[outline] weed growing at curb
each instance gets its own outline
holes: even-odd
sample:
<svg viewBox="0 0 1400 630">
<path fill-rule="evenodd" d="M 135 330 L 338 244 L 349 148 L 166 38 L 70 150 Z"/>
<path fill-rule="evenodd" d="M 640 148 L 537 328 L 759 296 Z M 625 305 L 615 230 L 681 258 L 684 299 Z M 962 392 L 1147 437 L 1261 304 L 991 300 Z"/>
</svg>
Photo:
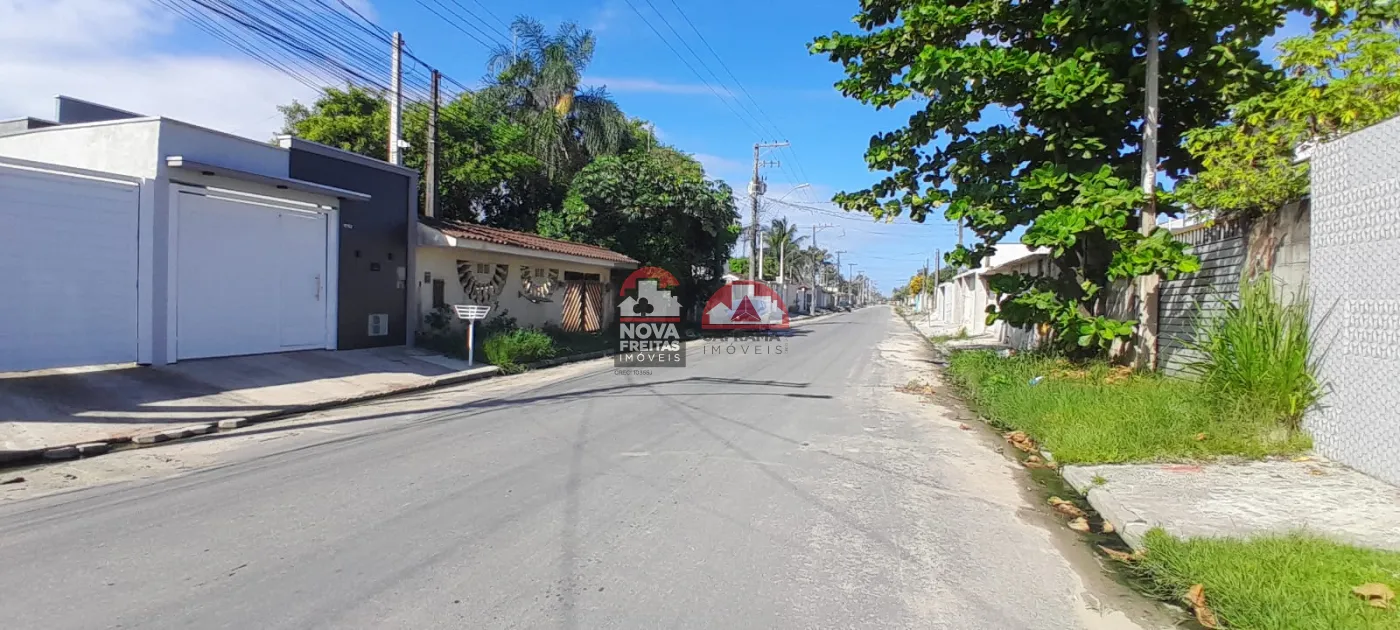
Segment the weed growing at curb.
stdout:
<svg viewBox="0 0 1400 630">
<path fill-rule="evenodd" d="M 1163 599 L 1181 601 L 1192 585 L 1202 585 L 1206 604 L 1227 627 L 1239 630 L 1371 630 L 1400 628 L 1400 603 L 1392 601 L 1389 608 L 1374 607 L 1351 591 L 1364 584 L 1382 584 L 1400 593 L 1400 553 L 1357 548 L 1301 533 L 1243 541 L 1235 539 L 1200 539 L 1183 541 L 1156 529 L 1145 536 L 1146 552 L 1135 566 Z"/>
</svg>

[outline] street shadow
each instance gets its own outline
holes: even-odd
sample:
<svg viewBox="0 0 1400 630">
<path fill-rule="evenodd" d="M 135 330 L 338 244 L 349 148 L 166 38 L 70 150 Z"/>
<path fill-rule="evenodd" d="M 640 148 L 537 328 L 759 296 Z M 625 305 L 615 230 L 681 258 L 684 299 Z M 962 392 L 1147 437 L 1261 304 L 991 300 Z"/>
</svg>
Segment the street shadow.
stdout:
<svg viewBox="0 0 1400 630">
<path fill-rule="evenodd" d="M 164 366 L 114 366 L 109 368 L 74 370 L 65 369 L 0 374 L 0 421 L 55 424 L 68 423 L 124 425 L 181 424 L 295 409 L 320 399 L 332 399 L 418 378 L 426 379 L 455 372 L 450 368 L 414 358 L 403 347 L 345 351 L 311 351 L 184 361 Z M 307 395 L 319 388 L 323 393 Z M 294 390 L 284 386 L 305 386 Z"/>
<path fill-rule="evenodd" d="M 191 438 L 190 441 L 207 441 L 285 431 L 361 423 L 372 420 L 413 415 L 430 414 L 414 424 L 445 420 L 460 420 L 491 412 L 499 408 L 571 402 L 583 399 L 608 398 L 653 398 L 660 394 L 636 391 L 662 385 L 700 384 L 710 386 L 718 385 L 763 388 L 776 388 L 780 390 L 803 389 L 809 387 L 809 383 L 696 376 L 658 381 L 640 381 L 562 392 L 516 397 L 487 398 L 458 404 L 411 410 L 362 415 L 327 420 L 261 428 L 253 428 L 224 433 L 217 433 Z M 832 395 L 779 391 L 697 391 L 670 392 L 682 396 L 716 396 L 721 397 L 776 396 L 801 399 L 833 399 Z M 560 383 L 551 383 L 535 390 L 557 387 Z M 594 373 L 587 376 L 596 376 L 601 373 Z"/>
</svg>

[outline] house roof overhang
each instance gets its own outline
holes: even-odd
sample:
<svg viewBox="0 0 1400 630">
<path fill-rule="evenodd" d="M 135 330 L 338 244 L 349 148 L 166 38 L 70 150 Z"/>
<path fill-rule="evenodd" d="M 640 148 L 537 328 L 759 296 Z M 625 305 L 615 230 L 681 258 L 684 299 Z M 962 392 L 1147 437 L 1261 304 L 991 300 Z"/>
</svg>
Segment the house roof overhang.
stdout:
<svg viewBox="0 0 1400 630">
<path fill-rule="evenodd" d="M 307 194 L 343 200 L 368 201 L 372 198 L 367 194 L 290 178 L 275 177 L 194 161 L 177 155 L 166 157 L 166 164 L 169 168 L 204 177 L 217 177 L 250 183 L 281 190 L 289 190 Z"/>
<path fill-rule="evenodd" d="M 418 245 L 430 247 L 446 247 L 503 254 L 584 265 L 617 269 L 634 269 L 640 266 L 637 262 L 618 261 L 503 244 L 455 236 L 429 225 L 419 222 L 418 227 Z"/>
</svg>

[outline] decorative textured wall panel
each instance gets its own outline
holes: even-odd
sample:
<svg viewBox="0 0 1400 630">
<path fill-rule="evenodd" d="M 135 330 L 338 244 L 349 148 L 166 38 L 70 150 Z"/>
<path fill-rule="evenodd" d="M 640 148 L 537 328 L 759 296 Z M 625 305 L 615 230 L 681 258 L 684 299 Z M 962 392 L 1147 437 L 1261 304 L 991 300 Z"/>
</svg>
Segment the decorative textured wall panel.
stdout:
<svg viewBox="0 0 1400 630">
<path fill-rule="evenodd" d="M 1396 118 L 1318 147 L 1313 154 L 1311 171 L 1312 213 L 1311 285 L 1315 350 L 1321 358 L 1320 376 L 1328 390 L 1320 408 L 1309 415 L 1306 424 L 1314 436 L 1317 449 L 1323 454 L 1388 482 L 1400 484 L 1400 331 L 1400 222 L 1400 118 Z"/>
</svg>

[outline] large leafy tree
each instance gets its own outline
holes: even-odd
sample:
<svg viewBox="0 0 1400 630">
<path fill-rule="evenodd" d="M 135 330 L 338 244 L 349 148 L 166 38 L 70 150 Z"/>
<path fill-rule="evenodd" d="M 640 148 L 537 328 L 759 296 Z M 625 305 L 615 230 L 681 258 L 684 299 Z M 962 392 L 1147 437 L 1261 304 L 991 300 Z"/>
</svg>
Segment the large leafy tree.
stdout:
<svg viewBox="0 0 1400 630">
<path fill-rule="evenodd" d="M 1161 122 L 1158 164 L 1152 170 L 1178 179 L 1199 168 L 1199 160 L 1181 146 L 1183 132 L 1224 120 L 1230 105 L 1261 91 L 1269 70 L 1255 51 L 1262 38 L 1280 25 L 1289 6 L 1263 0 L 1133 0 L 1075 3 L 1064 0 L 863 0 L 854 21 L 864 32 L 818 37 L 810 49 L 842 64 L 847 76 L 836 85 L 846 95 L 878 108 L 902 107 L 911 114 L 903 127 L 873 136 L 865 156 L 869 167 L 891 173 L 868 189 L 840 194 L 836 199 L 844 208 L 886 218 L 906 213 L 917 222 L 935 210 L 970 227 L 982 242 L 970 248 L 959 247 L 946 258 L 953 265 L 975 265 L 1012 232 L 1024 228 L 1024 243 L 1051 249 L 1057 268 L 1049 277 L 1002 276 L 995 287 L 1006 296 L 988 315 L 1017 324 L 1051 322 L 1064 349 L 1092 352 L 1132 333 L 1132 322 L 1108 317 L 1106 287 L 1116 279 L 1191 271 L 1197 265 L 1163 229 L 1144 236 L 1137 231 L 1145 198 L 1139 188 L 1146 46 L 1159 46 Z M 1160 41 L 1145 41 L 1149 15 L 1161 26 Z"/>
<path fill-rule="evenodd" d="M 516 45 L 496 48 L 488 62 L 491 83 L 482 95 L 504 108 L 514 121 L 526 127 L 533 154 L 544 163 L 552 177 L 566 180 L 585 165 L 591 157 L 613 155 L 624 149 L 631 135 L 627 119 L 604 88 L 582 87 L 582 76 L 593 57 L 596 41 L 593 32 L 565 22 L 551 35 L 539 21 L 523 17 L 515 20 L 510 26 Z"/>
<path fill-rule="evenodd" d="M 1347 0 L 1340 8 L 1346 19 L 1280 43 L 1282 78 L 1274 87 L 1235 106 L 1230 123 L 1188 132 L 1186 146 L 1206 167 L 1175 190 L 1181 200 L 1201 210 L 1229 216 L 1244 216 L 1268 212 L 1305 195 L 1309 186 L 1308 162 L 1297 160 L 1297 147 L 1331 139 L 1400 114 L 1400 30 L 1396 30 L 1400 3 Z"/>
<path fill-rule="evenodd" d="M 640 147 L 622 155 L 598 158 L 576 174 L 562 208 L 541 212 L 539 227 L 540 235 L 594 244 L 627 254 L 647 265 L 660 266 L 674 273 L 680 282 L 683 308 L 692 308 L 709 296 L 719 284 L 730 252 L 738 237 L 737 214 L 729 187 L 722 182 L 706 180 L 693 159 L 667 146 Z"/>
<path fill-rule="evenodd" d="M 549 179 L 541 161 L 531 153 L 526 129 L 503 119 L 498 113 L 472 95 L 463 95 L 439 108 L 439 204 L 440 216 L 516 229 L 532 229 L 539 208 L 560 203 L 565 189 Z M 387 159 L 388 101 L 381 93 L 351 86 L 345 90 L 329 89 L 310 106 L 295 102 L 279 108 L 284 113 L 284 133 L 380 159 Z M 403 159 L 408 167 L 421 169 L 424 163 L 428 117 L 428 104 L 412 102 L 405 105 L 403 138 L 410 140 Z"/>
</svg>

